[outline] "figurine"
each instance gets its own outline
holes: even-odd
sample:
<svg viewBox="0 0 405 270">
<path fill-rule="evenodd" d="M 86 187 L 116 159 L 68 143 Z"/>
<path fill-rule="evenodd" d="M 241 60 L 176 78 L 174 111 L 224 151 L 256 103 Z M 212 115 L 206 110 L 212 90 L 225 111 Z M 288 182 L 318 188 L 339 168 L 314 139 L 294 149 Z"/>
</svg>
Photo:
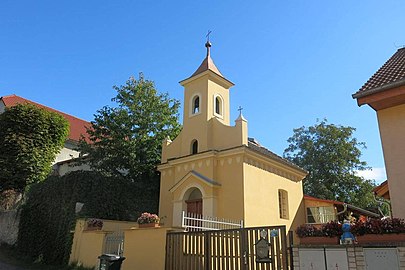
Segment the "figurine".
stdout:
<svg viewBox="0 0 405 270">
<path fill-rule="evenodd" d="M 345 221 L 345 222 L 342 226 L 343 233 L 340 240 L 340 244 L 351 244 L 356 243 L 356 239 L 352 233 L 350 231 L 350 227 L 351 227 L 349 222 L 347 221 Z"/>
</svg>

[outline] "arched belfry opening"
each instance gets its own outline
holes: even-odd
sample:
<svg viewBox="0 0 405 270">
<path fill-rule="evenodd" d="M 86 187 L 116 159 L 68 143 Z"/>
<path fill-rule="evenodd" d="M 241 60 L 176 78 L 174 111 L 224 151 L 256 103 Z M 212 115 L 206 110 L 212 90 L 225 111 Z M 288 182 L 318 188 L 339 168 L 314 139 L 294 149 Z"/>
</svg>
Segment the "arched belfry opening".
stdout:
<svg viewBox="0 0 405 270">
<path fill-rule="evenodd" d="M 219 95 L 215 95 L 214 98 L 214 112 L 216 116 L 218 116 L 222 117 L 223 115 L 223 100 L 221 96 Z"/>
<path fill-rule="evenodd" d="M 197 154 L 198 152 L 198 142 L 197 140 L 193 140 L 191 144 L 191 154 Z"/>
<path fill-rule="evenodd" d="M 200 98 L 197 94 L 194 98 L 193 96 L 192 105 L 192 114 L 196 114 L 200 112 Z"/>
<path fill-rule="evenodd" d="M 203 202 L 202 195 L 201 191 L 197 188 L 192 188 L 185 193 L 186 212 L 201 215 L 203 214 Z"/>
</svg>

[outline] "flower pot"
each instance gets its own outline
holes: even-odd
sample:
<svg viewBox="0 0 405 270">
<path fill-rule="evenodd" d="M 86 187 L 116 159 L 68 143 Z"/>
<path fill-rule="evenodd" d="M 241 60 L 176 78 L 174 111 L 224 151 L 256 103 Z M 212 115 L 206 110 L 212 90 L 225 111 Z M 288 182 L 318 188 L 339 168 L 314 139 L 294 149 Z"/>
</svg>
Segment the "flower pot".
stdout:
<svg viewBox="0 0 405 270">
<path fill-rule="evenodd" d="M 302 237 L 304 238 L 300 238 L 300 244 L 303 245 L 336 245 L 340 242 L 339 241 L 338 237 Z"/>
<path fill-rule="evenodd" d="M 142 223 L 144 224 L 139 224 L 139 228 L 151 228 L 160 227 L 159 223 Z"/>
<path fill-rule="evenodd" d="M 367 234 L 360 236 L 356 236 L 358 244 L 383 243 L 388 243 L 405 242 L 405 233 L 396 234 L 395 233 L 391 234 Z"/>
</svg>

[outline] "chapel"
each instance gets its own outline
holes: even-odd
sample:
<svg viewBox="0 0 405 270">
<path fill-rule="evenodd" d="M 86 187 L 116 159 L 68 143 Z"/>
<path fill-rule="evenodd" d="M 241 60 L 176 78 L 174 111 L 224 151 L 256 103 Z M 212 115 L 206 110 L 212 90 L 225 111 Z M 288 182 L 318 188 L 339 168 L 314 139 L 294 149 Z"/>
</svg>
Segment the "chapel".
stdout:
<svg viewBox="0 0 405 270">
<path fill-rule="evenodd" d="M 305 223 L 305 214 L 302 181 L 308 172 L 277 155 L 261 145 L 254 139 L 248 137 L 248 122 L 241 113 L 232 126 L 230 116 L 230 89 L 234 84 L 220 72 L 211 57 L 211 42 L 206 42 L 206 55 L 201 64 L 192 75 L 179 83 L 184 87 L 183 116 L 183 128 L 179 135 L 172 140 L 168 138 L 163 142 L 161 164 L 157 165 L 161 175 L 159 217 L 165 217 L 165 226 L 174 227 L 181 227 L 182 213 L 187 212 L 209 217 L 217 217 L 232 220 L 242 220 L 245 227 L 280 225 L 286 225 L 287 230 L 294 230 L 299 225 Z"/>
</svg>

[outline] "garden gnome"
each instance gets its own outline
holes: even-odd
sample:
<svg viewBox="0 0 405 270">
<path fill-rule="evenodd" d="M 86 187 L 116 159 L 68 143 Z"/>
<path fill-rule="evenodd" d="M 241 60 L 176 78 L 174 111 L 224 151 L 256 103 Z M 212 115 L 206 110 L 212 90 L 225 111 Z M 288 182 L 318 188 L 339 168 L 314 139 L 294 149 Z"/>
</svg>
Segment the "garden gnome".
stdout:
<svg viewBox="0 0 405 270">
<path fill-rule="evenodd" d="M 346 220 L 342 226 L 343 233 L 340 240 L 340 244 L 353 244 L 356 240 L 354 236 L 350 231 L 350 227 L 351 227 L 349 222 L 347 221 Z"/>
</svg>

